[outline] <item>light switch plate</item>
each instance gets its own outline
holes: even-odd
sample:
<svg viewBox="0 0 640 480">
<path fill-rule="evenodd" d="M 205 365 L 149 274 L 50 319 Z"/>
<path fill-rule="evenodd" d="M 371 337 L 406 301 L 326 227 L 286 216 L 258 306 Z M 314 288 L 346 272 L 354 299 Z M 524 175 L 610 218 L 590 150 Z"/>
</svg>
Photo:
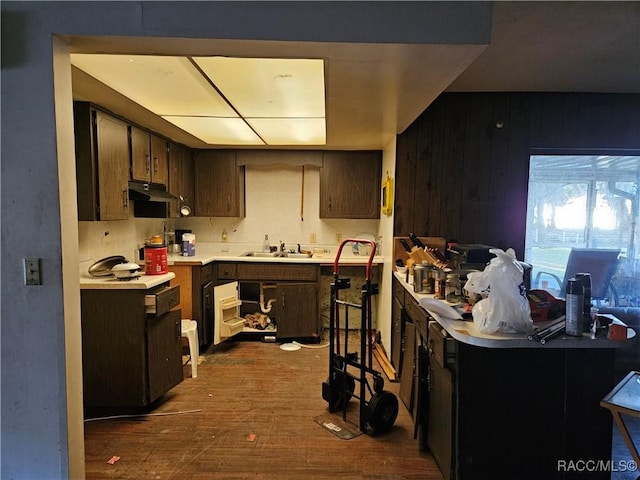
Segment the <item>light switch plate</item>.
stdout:
<svg viewBox="0 0 640 480">
<path fill-rule="evenodd" d="M 41 268 L 41 258 L 24 258 L 24 267 L 25 285 L 42 285 Z"/>
</svg>

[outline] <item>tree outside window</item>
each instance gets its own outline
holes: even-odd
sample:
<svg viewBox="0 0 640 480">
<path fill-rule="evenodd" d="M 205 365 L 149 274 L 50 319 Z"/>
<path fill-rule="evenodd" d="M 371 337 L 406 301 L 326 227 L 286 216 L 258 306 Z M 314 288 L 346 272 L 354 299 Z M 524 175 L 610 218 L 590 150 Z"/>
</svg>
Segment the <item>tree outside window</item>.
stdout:
<svg viewBox="0 0 640 480">
<path fill-rule="evenodd" d="M 612 298 L 606 299 L 612 304 L 623 306 L 640 306 L 640 256 L 639 235 L 640 213 L 640 155 L 531 155 L 530 162 L 525 258 L 533 267 L 532 278 L 536 278 L 541 271 L 552 273 L 562 280 L 569 253 L 572 247 L 617 249 L 621 251 L 616 272 L 613 279 Z M 551 291 L 560 290 L 560 285 L 544 284 Z M 535 289 L 543 285 L 533 285 Z"/>
</svg>

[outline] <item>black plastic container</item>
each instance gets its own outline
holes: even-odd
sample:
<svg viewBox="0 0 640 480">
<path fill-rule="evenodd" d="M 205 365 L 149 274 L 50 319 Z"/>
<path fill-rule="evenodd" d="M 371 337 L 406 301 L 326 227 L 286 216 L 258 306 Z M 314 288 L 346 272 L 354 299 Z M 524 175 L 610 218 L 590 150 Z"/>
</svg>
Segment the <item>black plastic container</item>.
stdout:
<svg viewBox="0 0 640 480">
<path fill-rule="evenodd" d="M 583 308 L 583 332 L 588 333 L 591 331 L 591 278 L 590 273 L 576 273 L 575 278 L 582 284 L 584 289 Z"/>
</svg>

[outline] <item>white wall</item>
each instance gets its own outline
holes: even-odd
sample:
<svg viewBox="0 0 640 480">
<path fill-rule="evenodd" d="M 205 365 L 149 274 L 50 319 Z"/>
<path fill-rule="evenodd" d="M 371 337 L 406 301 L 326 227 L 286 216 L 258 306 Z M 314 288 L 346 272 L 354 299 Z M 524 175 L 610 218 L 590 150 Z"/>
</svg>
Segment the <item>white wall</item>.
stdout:
<svg viewBox="0 0 640 480">
<path fill-rule="evenodd" d="M 382 254 L 384 258 L 383 272 L 386 273 L 382 276 L 379 288 L 380 292 L 379 296 L 378 317 L 378 330 L 382 332 L 381 341 L 383 346 L 389 357 L 391 356 L 391 342 L 392 314 L 391 310 L 392 304 L 392 283 L 391 273 L 393 270 L 393 214 L 388 216 L 381 215 L 379 226 L 378 235 L 383 238 L 382 245 Z M 386 179 L 387 173 L 394 180 L 394 176 L 396 161 L 396 140 L 395 138 L 384 147 L 383 152 L 382 179 Z"/>
</svg>

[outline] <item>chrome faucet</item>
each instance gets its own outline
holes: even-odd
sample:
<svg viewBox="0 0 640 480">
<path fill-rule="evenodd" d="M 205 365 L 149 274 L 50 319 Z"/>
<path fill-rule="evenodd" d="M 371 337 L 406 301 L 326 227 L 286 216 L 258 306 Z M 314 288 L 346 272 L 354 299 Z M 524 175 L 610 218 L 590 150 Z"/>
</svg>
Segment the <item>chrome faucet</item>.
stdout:
<svg viewBox="0 0 640 480">
<path fill-rule="evenodd" d="M 285 243 L 280 240 L 280 244 L 279 249 L 280 253 L 284 253 L 285 251 Z"/>
</svg>

